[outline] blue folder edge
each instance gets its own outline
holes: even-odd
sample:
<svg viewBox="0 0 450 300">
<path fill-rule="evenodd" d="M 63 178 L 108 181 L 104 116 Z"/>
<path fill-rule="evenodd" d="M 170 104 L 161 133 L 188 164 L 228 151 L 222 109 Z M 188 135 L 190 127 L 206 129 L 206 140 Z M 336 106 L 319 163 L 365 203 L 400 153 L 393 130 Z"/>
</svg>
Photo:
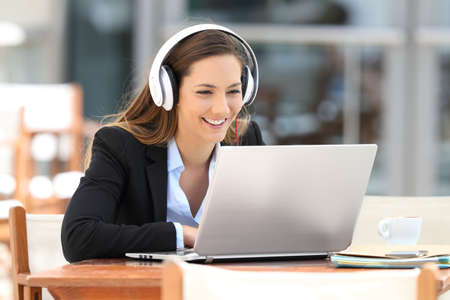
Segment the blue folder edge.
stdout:
<svg viewBox="0 0 450 300">
<path fill-rule="evenodd" d="M 403 269 L 420 268 L 424 263 L 428 262 L 432 262 L 436 263 L 439 268 L 444 269 L 450 268 L 450 256 L 423 257 L 413 258 L 396 259 L 388 258 L 376 258 L 356 256 L 340 255 L 334 255 L 330 256 L 330 260 L 334 265 L 338 267 L 357 268 L 378 268 L 389 269 L 394 268 L 399 269 Z"/>
</svg>

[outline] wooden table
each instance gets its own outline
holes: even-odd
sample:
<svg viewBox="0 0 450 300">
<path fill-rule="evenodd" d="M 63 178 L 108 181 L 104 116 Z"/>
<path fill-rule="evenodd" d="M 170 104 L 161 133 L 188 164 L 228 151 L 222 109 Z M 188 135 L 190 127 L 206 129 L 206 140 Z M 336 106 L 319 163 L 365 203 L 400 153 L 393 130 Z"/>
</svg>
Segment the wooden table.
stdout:
<svg viewBox="0 0 450 300">
<path fill-rule="evenodd" d="M 162 278 L 162 264 L 158 262 L 141 261 L 126 259 L 99 259 L 97 260 L 89 260 L 64 266 L 51 270 L 29 275 L 22 279 L 32 286 L 46 287 L 56 299 L 160 299 Z M 303 260 L 299 261 L 258 262 L 215 264 L 213 265 L 229 269 L 261 271 L 312 272 L 348 272 L 361 271 L 361 269 L 346 269 L 333 267 L 328 260 Z M 450 288 L 450 270 L 440 270 L 440 277 L 438 281 L 438 289 L 440 294 Z"/>
</svg>

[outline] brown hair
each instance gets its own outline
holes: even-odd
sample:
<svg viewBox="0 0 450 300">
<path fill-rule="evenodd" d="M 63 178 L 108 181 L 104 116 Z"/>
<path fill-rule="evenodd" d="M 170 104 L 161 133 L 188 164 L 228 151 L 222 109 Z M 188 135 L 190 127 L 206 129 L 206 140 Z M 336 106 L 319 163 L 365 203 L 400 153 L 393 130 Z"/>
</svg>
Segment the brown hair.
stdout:
<svg viewBox="0 0 450 300">
<path fill-rule="evenodd" d="M 130 133 L 143 144 L 152 145 L 162 145 L 175 135 L 177 127 L 177 107 L 176 105 L 169 111 L 155 105 L 152 99 L 147 82 L 136 97 L 121 111 L 115 114 L 104 117 L 110 120 L 101 127 L 116 126 L 122 128 Z M 169 65 L 175 73 L 179 85 L 184 76 L 188 75 L 192 64 L 199 60 L 210 56 L 230 54 L 235 55 L 238 59 L 243 67 L 245 63 L 245 51 L 239 41 L 230 35 L 221 31 L 215 30 L 205 30 L 188 37 L 183 40 L 174 47 L 166 58 L 164 64 Z M 238 116 L 238 131 L 240 136 L 246 132 L 250 120 L 250 116 L 244 105 Z M 230 126 L 223 141 L 228 144 L 234 144 L 236 140 L 233 126 Z M 92 152 L 92 140 L 87 150 L 85 162 L 85 169 L 87 169 L 90 163 Z"/>
</svg>

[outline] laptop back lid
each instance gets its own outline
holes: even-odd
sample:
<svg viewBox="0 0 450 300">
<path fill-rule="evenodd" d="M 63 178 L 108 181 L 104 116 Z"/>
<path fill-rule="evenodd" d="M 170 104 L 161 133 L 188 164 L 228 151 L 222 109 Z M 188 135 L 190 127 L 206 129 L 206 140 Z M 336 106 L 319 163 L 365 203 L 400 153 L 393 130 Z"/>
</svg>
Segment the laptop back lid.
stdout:
<svg viewBox="0 0 450 300">
<path fill-rule="evenodd" d="M 353 231 L 366 189 L 377 149 L 377 145 L 335 145 L 305 146 L 231 146 L 221 147 L 217 157 L 214 174 L 207 193 L 205 206 L 194 249 L 199 255 L 231 255 L 329 252 L 343 250 L 350 244 Z"/>
</svg>

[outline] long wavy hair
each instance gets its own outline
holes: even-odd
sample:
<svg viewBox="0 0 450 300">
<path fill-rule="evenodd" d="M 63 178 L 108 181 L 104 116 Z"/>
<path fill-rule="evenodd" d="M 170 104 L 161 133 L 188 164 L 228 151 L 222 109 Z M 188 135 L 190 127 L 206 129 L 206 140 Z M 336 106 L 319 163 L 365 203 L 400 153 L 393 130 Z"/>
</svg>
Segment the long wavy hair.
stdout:
<svg viewBox="0 0 450 300">
<path fill-rule="evenodd" d="M 174 136 L 177 129 L 177 105 L 173 106 L 172 110 L 167 111 L 161 107 L 156 106 L 149 91 L 148 82 L 144 86 L 135 98 L 119 112 L 111 115 L 105 116 L 102 127 L 109 126 L 117 126 L 129 132 L 138 140 L 142 143 L 148 145 L 165 145 L 168 140 Z M 221 31 L 215 30 L 205 30 L 188 37 L 183 40 L 176 45 L 165 59 L 164 64 L 169 65 L 175 73 L 179 87 L 183 77 L 188 75 L 192 64 L 197 61 L 210 56 L 231 54 L 235 56 L 241 64 L 242 69 L 246 63 L 246 51 L 243 47 L 240 42 L 230 35 Z M 239 135 L 242 136 L 246 132 L 250 119 L 250 115 L 244 105 L 237 118 Z M 232 126 L 230 126 L 223 141 L 227 144 L 236 144 L 236 137 Z M 86 152 L 85 169 L 89 168 L 92 152 L 92 139 Z"/>
</svg>

